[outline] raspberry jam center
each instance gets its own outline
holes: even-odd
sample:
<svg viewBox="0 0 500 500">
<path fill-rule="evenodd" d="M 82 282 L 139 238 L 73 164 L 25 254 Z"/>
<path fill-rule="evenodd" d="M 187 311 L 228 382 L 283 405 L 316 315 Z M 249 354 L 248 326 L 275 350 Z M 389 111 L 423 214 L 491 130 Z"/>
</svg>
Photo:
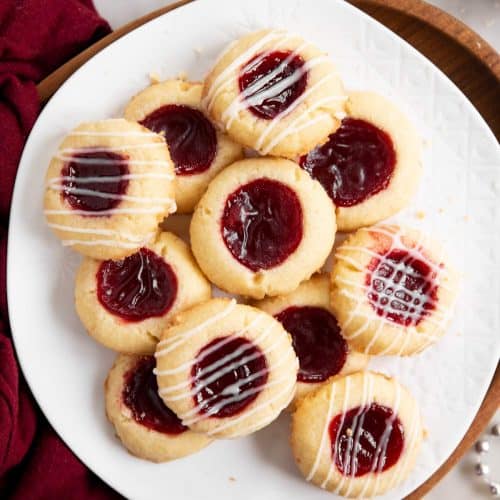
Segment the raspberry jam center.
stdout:
<svg viewBox="0 0 500 500">
<path fill-rule="evenodd" d="M 404 448 L 404 430 L 400 420 L 391 408 L 375 403 L 368 406 L 354 408 L 345 413 L 335 416 L 330 423 L 329 431 L 333 455 L 336 467 L 343 475 L 357 477 L 362 476 L 370 472 L 383 472 L 395 464 L 398 460 Z"/>
<path fill-rule="evenodd" d="M 143 119 L 140 123 L 144 126 L 153 131 L 164 135 L 169 149 L 170 155 L 175 166 L 176 175 L 190 175 L 202 173 L 208 169 L 216 156 L 217 140 L 215 128 L 202 112 L 188 106 L 171 104 L 160 107 Z"/>
<path fill-rule="evenodd" d="M 273 52 L 256 55 L 245 64 L 241 70 L 238 82 L 241 95 L 250 111 L 259 118 L 269 120 L 286 111 L 289 107 L 305 90 L 307 85 L 308 73 L 304 66 L 304 61 L 302 57 L 289 51 L 273 51 Z"/>
<path fill-rule="evenodd" d="M 436 272 L 425 262 L 406 250 L 396 249 L 384 256 L 374 257 L 368 265 L 368 272 L 366 276 L 367 295 L 370 303 L 378 315 L 403 326 L 416 326 L 436 307 L 437 295 Z"/>
<path fill-rule="evenodd" d="M 154 357 L 150 356 L 146 356 L 140 358 L 135 367 L 125 374 L 125 383 L 122 395 L 123 402 L 130 410 L 135 421 L 140 424 L 148 428 L 162 433 L 171 434 L 179 434 L 187 430 L 187 429 L 170 409 L 166 407 L 158 394 L 158 389 L 156 377 L 153 372 L 155 365 Z"/>
<path fill-rule="evenodd" d="M 100 303 L 111 313 L 131 322 L 141 321 L 151 317 L 163 316 L 172 306 L 176 298 L 178 285 L 176 275 L 170 266 L 159 256 L 147 248 L 142 248 L 136 253 L 122 260 L 109 260 L 102 262 L 97 273 L 97 295 Z"/>
<path fill-rule="evenodd" d="M 96 216 L 102 211 L 113 209 L 119 204 L 128 187 L 128 179 L 124 178 L 129 173 L 127 157 L 110 151 L 82 151 L 72 155 L 70 160 L 64 165 L 61 171 L 62 181 L 62 196 L 70 205 L 73 209 L 94 212 Z"/>
<path fill-rule="evenodd" d="M 348 207 L 358 204 L 388 187 L 395 167 L 396 155 L 392 141 L 389 135 L 370 123 L 359 119 L 345 118 L 338 129 L 331 135 L 326 143 L 317 147 L 299 160 L 300 166 L 305 170 L 315 179 L 319 181 L 337 206 Z"/>
<path fill-rule="evenodd" d="M 301 241 L 303 232 L 302 209 L 300 202 L 294 191 L 287 186 L 279 182 L 265 178 L 261 178 L 240 187 L 227 198 L 221 220 L 221 231 L 224 242 L 235 259 L 245 266 L 253 271 L 271 268 L 280 264 L 288 258 L 297 248 Z"/>
<path fill-rule="evenodd" d="M 294 349 L 299 359 L 298 381 L 309 383 L 322 382 L 339 372 L 345 364 L 348 349 L 346 342 L 340 333 L 340 329 L 335 318 L 330 312 L 323 308 L 306 306 L 302 307 L 292 306 L 279 313 L 276 317 L 291 335 Z"/>
<path fill-rule="evenodd" d="M 256 345 L 242 337 L 227 336 L 217 338 L 201 349 L 196 358 L 191 371 L 191 386 L 194 393 L 193 399 L 199 413 L 219 418 L 230 417 L 242 411 L 256 399 L 266 383 L 268 378 L 268 371 L 266 357 Z"/>
</svg>

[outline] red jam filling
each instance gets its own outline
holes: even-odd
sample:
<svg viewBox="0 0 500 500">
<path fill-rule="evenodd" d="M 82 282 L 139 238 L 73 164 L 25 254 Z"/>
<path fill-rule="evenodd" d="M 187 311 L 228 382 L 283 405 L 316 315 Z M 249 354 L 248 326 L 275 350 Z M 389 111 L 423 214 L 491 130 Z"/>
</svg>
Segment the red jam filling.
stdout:
<svg viewBox="0 0 500 500">
<path fill-rule="evenodd" d="M 354 408 L 345 413 L 335 416 L 330 423 L 329 431 L 333 455 L 336 467 L 343 475 L 357 477 L 362 476 L 370 472 L 382 472 L 393 466 L 399 459 L 404 447 L 404 430 L 400 420 L 394 414 L 392 409 L 376 403 L 367 406 Z"/>
<path fill-rule="evenodd" d="M 346 342 L 340 333 L 340 329 L 335 318 L 330 312 L 323 308 L 306 306 L 302 307 L 292 306 L 279 313 L 276 317 L 291 335 L 294 349 L 299 359 L 298 381 L 309 383 L 322 382 L 339 372 L 345 364 L 348 349 Z"/>
<path fill-rule="evenodd" d="M 122 178 L 129 173 L 127 162 L 128 158 L 110 151 L 82 151 L 72 155 L 72 159 L 65 164 L 61 170 L 62 182 L 62 196 L 70 205 L 73 209 L 94 212 L 96 216 L 101 211 L 113 209 L 121 202 L 121 198 L 126 192 L 129 180 Z"/>
<path fill-rule="evenodd" d="M 299 160 L 300 166 L 305 170 L 315 179 L 319 181 L 337 206 L 348 207 L 358 204 L 388 187 L 395 167 L 396 155 L 392 141 L 389 135 L 370 123 L 359 119 L 345 118 L 336 132 L 330 135 L 327 142 L 317 147 Z"/>
<path fill-rule="evenodd" d="M 294 191 L 287 186 L 279 182 L 265 178 L 261 178 L 240 187 L 227 198 L 221 220 L 221 231 L 224 242 L 231 253 L 240 263 L 253 271 L 271 268 L 280 264 L 288 258 L 296 249 L 300 243 L 303 234 L 302 209 L 300 202 Z"/>
<path fill-rule="evenodd" d="M 239 89 L 251 112 L 261 119 L 269 120 L 286 111 L 291 104 L 305 91 L 307 85 L 308 73 L 304 68 L 304 61 L 302 57 L 289 51 L 272 51 L 274 52 L 256 55 L 242 67 L 239 78 Z"/>
<path fill-rule="evenodd" d="M 373 258 L 367 267 L 369 271 L 366 276 L 367 295 L 370 303 L 378 315 L 404 326 L 416 326 L 434 309 L 437 299 L 437 286 L 435 282 L 436 274 L 427 263 L 405 250 L 395 249 L 387 255 Z"/>
<path fill-rule="evenodd" d="M 256 399 L 266 383 L 268 378 L 268 371 L 266 357 L 256 345 L 242 337 L 219 337 L 208 344 L 200 350 L 192 367 L 191 374 L 192 380 L 191 384 L 194 394 L 193 398 L 199 413 L 219 418 L 231 417 L 241 412 Z"/>
<path fill-rule="evenodd" d="M 135 367 L 125 374 L 125 383 L 122 395 L 123 402 L 130 410 L 135 421 L 140 424 L 150 429 L 167 434 L 179 434 L 187 430 L 178 418 L 163 402 L 158 394 L 158 389 L 156 377 L 153 372 L 155 365 L 154 357 L 150 356 L 146 356 L 140 358 Z"/>
<path fill-rule="evenodd" d="M 209 120 L 198 110 L 188 106 L 171 104 L 160 107 L 143 119 L 140 123 L 144 126 L 153 131 L 164 135 L 168 146 L 171 158 L 175 166 L 176 175 L 190 175 L 202 173 L 208 169 L 216 156 L 217 144 L 216 130 Z"/>
<path fill-rule="evenodd" d="M 176 298 L 178 285 L 176 275 L 170 266 L 159 256 L 147 248 L 142 248 L 136 253 L 122 260 L 108 260 L 101 263 L 97 273 L 97 295 L 100 303 L 111 313 L 118 316 L 127 321 L 132 322 L 142 321 L 148 318 L 162 316 L 170 309 Z"/>
</svg>

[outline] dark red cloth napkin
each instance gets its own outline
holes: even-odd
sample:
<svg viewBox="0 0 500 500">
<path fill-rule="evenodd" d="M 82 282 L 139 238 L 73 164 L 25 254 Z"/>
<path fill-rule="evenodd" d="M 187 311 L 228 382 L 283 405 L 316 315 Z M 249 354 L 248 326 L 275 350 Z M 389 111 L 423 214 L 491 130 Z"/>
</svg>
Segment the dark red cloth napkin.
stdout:
<svg viewBox="0 0 500 500">
<path fill-rule="evenodd" d="M 72 453 L 51 428 L 37 407 L 20 373 L 9 332 L 6 292 L 6 248 L 9 211 L 15 177 L 22 148 L 40 110 L 35 84 L 68 59 L 110 31 L 108 24 L 96 12 L 91 0 L 0 0 L 0 497 L 23 500 L 54 499 L 101 499 L 116 498 L 116 494 L 87 469 Z"/>
</svg>

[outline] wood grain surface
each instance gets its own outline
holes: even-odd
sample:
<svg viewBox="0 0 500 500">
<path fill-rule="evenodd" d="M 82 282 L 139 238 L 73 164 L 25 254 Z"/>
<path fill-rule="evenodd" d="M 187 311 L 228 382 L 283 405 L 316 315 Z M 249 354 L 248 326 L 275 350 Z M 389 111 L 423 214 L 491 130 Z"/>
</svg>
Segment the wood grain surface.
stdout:
<svg viewBox="0 0 500 500">
<path fill-rule="evenodd" d="M 349 0 L 352 4 L 361 9 L 385 25 L 412 45 L 441 69 L 464 93 L 480 112 L 496 136 L 500 139 L 500 59 L 498 53 L 483 39 L 460 21 L 436 7 L 432 6 L 421 0 Z M 406 498 L 408 500 L 417 500 L 423 498 L 432 488 L 460 459 L 471 447 L 478 438 L 500 405 L 500 368 L 498 366 L 487 394 L 473 422 L 460 443 L 445 463 L 423 484 Z M 38 86 L 38 92 L 42 103 L 46 102 L 72 73 L 99 51 L 122 36 L 152 19 L 190 2 L 192 0 L 183 0 L 158 10 L 132 22 L 113 32 L 72 59 L 42 81 Z"/>
</svg>

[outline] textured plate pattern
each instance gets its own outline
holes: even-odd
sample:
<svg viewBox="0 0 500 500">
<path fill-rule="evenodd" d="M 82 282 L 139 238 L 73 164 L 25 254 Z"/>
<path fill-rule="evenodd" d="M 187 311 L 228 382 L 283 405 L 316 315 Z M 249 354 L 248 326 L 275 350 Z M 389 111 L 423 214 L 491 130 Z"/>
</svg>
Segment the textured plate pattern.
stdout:
<svg viewBox="0 0 500 500">
<path fill-rule="evenodd" d="M 62 248 L 46 227 L 41 213 L 43 176 L 51 154 L 65 133 L 81 121 L 120 115 L 128 98 L 147 84 L 147 73 L 157 70 L 164 79 L 185 71 L 192 78 L 201 79 L 220 50 L 231 40 L 259 27 L 276 26 L 296 31 L 328 51 L 337 63 L 347 87 L 379 91 L 397 102 L 412 118 L 425 140 L 425 176 L 416 200 L 395 220 L 421 227 L 445 242 L 456 266 L 464 270 L 464 283 L 456 318 L 446 337 L 435 347 L 412 359 L 383 358 L 373 362 L 372 367 L 397 376 L 418 398 L 429 434 L 415 470 L 407 482 L 384 498 L 400 499 L 429 477 L 450 454 L 468 427 L 486 391 L 500 352 L 499 288 L 500 278 L 499 230 L 500 156 L 495 139 L 471 104 L 442 74 L 414 50 L 382 26 L 349 5 L 335 0 L 256 0 L 249 2 L 230 0 L 200 0 L 154 21 L 114 43 L 79 70 L 49 102 L 34 128 L 22 158 L 14 198 L 9 239 L 9 303 L 16 347 L 23 369 L 34 394 L 53 426 L 85 463 L 126 497 L 150 499 L 162 494 L 174 498 L 235 499 L 324 499 L 326 494 L 302 481 L 289 453 L 287 416 L 255 435 L 242 440 L 215 443 L 197 455 L 169 464 L 156 466 L 130 457 L 118 443 L 104 417 L 102 383 L 114 356 L 88 339 L 73 310 L 73 274 L 80 258 Z"/>
</svg>

